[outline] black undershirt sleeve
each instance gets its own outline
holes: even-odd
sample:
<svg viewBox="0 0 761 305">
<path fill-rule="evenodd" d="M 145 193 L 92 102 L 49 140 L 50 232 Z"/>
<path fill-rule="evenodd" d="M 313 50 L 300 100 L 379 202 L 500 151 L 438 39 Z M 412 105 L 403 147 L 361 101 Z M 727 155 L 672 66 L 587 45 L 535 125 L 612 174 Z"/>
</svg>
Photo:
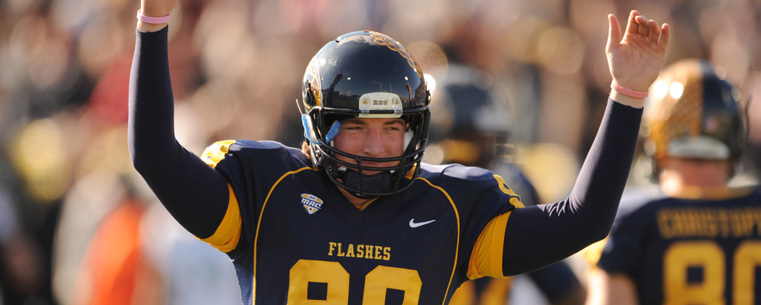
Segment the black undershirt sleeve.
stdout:
<svg viewBox="0 0 761 305">
<path fill-rule="evenodd" d="M 190 232 L 201 239 L 212 235 L 223 218 L 227 209 L 228 197 L 227 182 L 221 174 L 203 162 L 200 158 L 184 148 L 175 138 L 174 127 L 174 106 L 169 67 L 168 54 L 167 27 L 157 32 L 144 32 L 138 31 L 130 79 L 128 143 L 133 165 L 174 218 Z"/>
<path fill-rule="evenodd" d="M 610 231 L 628 175 L 633 157 L 642 114 L 642 110 L 617 103 L 609 99 L 608 104 L 597 134 L 570 194 L 566 199 L 555 203 L 538 205 L 514 210 L 507 224 L 503 255 L 503 272 L 505 276 L 524 273 L 535 270 L 574 254 L 588 245 L 604 238 Z"/>
</svg>

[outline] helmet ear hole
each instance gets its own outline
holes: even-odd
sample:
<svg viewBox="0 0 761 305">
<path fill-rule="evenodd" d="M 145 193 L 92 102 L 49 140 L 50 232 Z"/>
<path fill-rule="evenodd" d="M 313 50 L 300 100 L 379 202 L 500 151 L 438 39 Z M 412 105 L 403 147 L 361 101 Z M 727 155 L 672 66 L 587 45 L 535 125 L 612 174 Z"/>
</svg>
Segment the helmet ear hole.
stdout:
<svg viewBox="0 0 761 305">
<path fill-rule="evenodd" d="M 312 86 L 310 82 L 306 81 L 303 85 L 303 93 L 302 91 L 303 99 L 303 103 L 310 106 L 315 105 L 315 101 L 314 96 L 312 92 Z"/>
</svg>

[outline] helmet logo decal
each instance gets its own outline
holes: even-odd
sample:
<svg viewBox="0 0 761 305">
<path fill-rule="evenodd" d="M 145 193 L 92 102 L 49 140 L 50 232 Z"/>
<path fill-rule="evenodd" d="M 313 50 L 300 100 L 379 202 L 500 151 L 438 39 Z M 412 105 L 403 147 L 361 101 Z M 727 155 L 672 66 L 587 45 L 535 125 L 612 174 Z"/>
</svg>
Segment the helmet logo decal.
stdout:
<svg viewBox="0 0 761 305">
<path fill-rule="evenodd" d="M 359 107 L 360 113 L 357 117 L 361 118 L 400 118 L 403 112 L 403 107 L 400 99 L 396 94 L 384 92 L 373 92 L 371 93 L 367 93 L 361 96 L 359 100 Z"/>
<path fill-rule="evenodd" d="M 301 203 L 304 208 L 308 214 L 312 215 L 313 214 L 320 210 L 323 204 L 323 200 L 311 194 L 302 193 L 301 196 Z"/>
<path fill-rule="evenodd" d="M 389 49 L 398 53 L 407 60 L 409 66 L 412 67 L 420 78 L 423 78 L 423 74 L 421 69 L 418 64 L 414 61 L 412 57 L 401 44 L 389 37 L 381 33 L 376 32 L 372 31 L 368 31 L 376 44 L 388 47 Z"/>
</svg>

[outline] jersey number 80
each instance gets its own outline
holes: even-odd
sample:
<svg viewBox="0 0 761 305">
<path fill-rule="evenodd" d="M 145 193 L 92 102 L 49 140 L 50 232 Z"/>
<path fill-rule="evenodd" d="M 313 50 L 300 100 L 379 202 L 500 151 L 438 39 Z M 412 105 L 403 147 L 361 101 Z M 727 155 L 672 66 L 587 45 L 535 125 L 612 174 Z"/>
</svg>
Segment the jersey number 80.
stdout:
<svg viewBox="0 0 761 305">
<path fill-rule="evenodd" d="M 688 304 L 724 304 L 725 282 L 727 269 L 731 267 L 731 276 L 733 304 L 738 305 L 754 304 L 755 269 L 761 266 L 761 241 L 745 241 L 739 245 L 733 255 L 733 266 L 725 266 L 725 253 L 714 241 L 693 241 L 691 242 L 678 242 L 669 247 L 664 256 L 664 282 L 665 304 L 671 305 Z M 703 271 L 703 281 L 699 283 L 688 283 L 687 270 L 691 267 L 700 267 Z"/>
</svg>

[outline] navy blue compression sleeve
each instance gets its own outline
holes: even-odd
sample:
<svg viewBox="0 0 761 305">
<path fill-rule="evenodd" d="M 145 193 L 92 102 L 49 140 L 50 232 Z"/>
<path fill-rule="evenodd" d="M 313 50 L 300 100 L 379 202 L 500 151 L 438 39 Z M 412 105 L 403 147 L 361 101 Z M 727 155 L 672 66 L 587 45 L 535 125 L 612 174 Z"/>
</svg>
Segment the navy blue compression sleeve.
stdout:
<svg viewBox="0 0 761 305">
<path fill-rule="evenodd" d="M 128 143 L 133 165 L 142 176 L 165 207 L 188 231 L 200 238 L 205 238 L 212 235 L 223 218 L 227 209 L 228 195 L 227 183 L 222 175 L 202 161 L 199 157 L 188 151 L 175 139 L 174 126 L 173 96 L 168 61 L 167 36 L 168 28 L 155 32 L 144 32 L 138 31 L 130 79 Z"/>
<path fill-rule="evenodd" d="M 561 261 L 531 272 L 527 274 L 531 279 L 542 294 L 546 297 L 550 304 L 557 304 L 563 302 L 573 302 L 577 301 L 581 302 L 584 298 L 585 291 L 576 275 L 569 265 L 565 261 Z"/>
<path fill-rule="evenodd" d="M 503 269 L 504 275 L 513 275 L 531 271 L 565 258 L 606 236 L 610 231 L 628 175 L 633 157 L 642 114 L 642 110 L 617 103 L 609 99 L 608 104 L 597 134 L 570 194 L 565 200 L 551 204 L 543 204 L 514 210 L 508 221 L 505 235 Z"/>
</svg>

